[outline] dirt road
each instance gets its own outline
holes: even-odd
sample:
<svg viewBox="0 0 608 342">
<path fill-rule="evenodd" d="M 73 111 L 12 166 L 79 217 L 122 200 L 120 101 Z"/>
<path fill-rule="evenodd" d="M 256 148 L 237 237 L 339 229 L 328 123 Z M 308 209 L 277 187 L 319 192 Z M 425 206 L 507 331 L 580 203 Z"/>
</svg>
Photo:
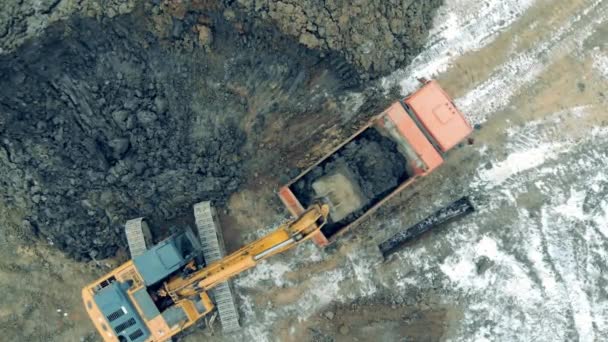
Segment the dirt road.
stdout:
<svg viewBox="0 0 608 342">
<path fill-rule="evenodd" d="M 607 297 L 608 187 L 608 118 L 604 112 L 608 101 L 608 1 L 447 0 L 439 10 L 426 47 L 410 66 L 379 81 L 363 95 L 353 90 L 320 102 L 318 107 L 336 115 L 314 131 L 302 129 L 308 121 L 285 132 L 287 120 L 269 128 L 256 142 L 271 149 L 279 132 L 304 143 L 302 149 L 280 149 L 284 159 L 303 167 L 347 132 L 344 122 L 352 123 L 367 116 L 365 96 L 399 86 L 404 93 L 414 88 L 417 76 L 436 77 L 456 99 L 456 103 L 478 127 L 474 135 L 475 143 L 450 153 L 446 165 L 387 204 L 376 215 L 332 247 L 321 251 L 311 244 L 271 260 L 234 280 L 244 331 L 231 336 L 222 336 L 218 329 L 195 332 L 184 340 L 271 341 L 404 341 L 601 341 L 608 337 L 608 306 Z M 0 266 L 0 286 L 4 294 L 0 307 L 0 331 L 11 339 L 39 341 L 93 341 L 97 338 L 83 315 L 78 293 L 81 286 L 126 256 L 84 264 L 68 260 L 46 242 L 36 242 L 28 238 L 22 230 L 0 230 Z M 286 217 L 272 190 L 280 184 L 279 175 L 261 175 L 229 198 L 222 218 L 229 248 L 259 236 Z M 384 264 L 378 264 L 374 244 L 464 194 L 471 194 L 479 212 L 428 236 Z M 6 227 L 24 227 L 23 214 L 0 204 Z M 288 96 L 270 85 L 257 95 Z M 267 170 L 261 165 L 252 166 L 260 172 Z"/>
</svg>

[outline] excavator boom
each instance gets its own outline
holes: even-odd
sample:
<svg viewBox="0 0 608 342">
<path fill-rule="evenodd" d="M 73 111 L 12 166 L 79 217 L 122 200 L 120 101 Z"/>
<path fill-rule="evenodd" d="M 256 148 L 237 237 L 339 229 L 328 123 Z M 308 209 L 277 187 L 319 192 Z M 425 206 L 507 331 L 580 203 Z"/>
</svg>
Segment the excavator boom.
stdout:
<svg viewBox="0 0 608 342">
<path fill-rule="evenodd" d="M 310 238 L 325 224 L 329 211 L 329 206 L 315 204 L 296 220 L 286 223 L 267 235 L 243 247 L 237 251 L 191 274 L 187 277 L 176 276 L 166 283 L 165 290 L 171 297 L 188 297 L 204 291 L 208 291 L 218 284 L 231 278 L 248 269 L 252 268 L 260 261 L 274 255 L 281 253 Z"/>
</svg>

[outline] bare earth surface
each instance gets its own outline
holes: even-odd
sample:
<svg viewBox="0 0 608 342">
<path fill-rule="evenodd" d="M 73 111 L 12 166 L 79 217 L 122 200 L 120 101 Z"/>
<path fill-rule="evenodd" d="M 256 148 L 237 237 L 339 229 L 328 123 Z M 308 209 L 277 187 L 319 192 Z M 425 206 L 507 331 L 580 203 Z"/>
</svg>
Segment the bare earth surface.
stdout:
<svg viewBox="0 0 608 342">
<path fill-rule="evenodd" d="M 184 336 L 185 341 L 601 341 L 608 339 L 608 117 L 605 109 L 608 104 L 608 1 L 446 0 L 438 11 L 425 48 L 409 66 L 375 82 L 378 89 L 401 88 L 403 95 L 416 87 L 416 77 L 436 77 L 476 127 L 474 143 L 449 152 L 445 166 L 386 204 L 380 211 L 333 246 L 322 251 L 309 244 L 268 261 L 234 280 L 243 327 L 242 332 L 223 337 L 219 325 Z M 122 250 L 112 259 L 75 262 L 56 250 L 49 242 L 32 239 L 22 221 L 27 214 L 0 202 L 0 334 L 8 341 L 98 341 L 79 300 L 80 288 L 127 258 Z M 271 230 L 286 217 L 273 192 L 282 182 L 274 175 L 255 177 L 228 198 L 221 217 L 228 249 L 233 249 Z M 478 212 L 429 234 L 385 263 L 379 262 L 375 246 L 389 236 L 423 218 L 432 211 L 466 194 L 471 195 Z M 345 125 L 367 116 L 355 100 L 365 96 L 351 89 L 331 100 L 349 98 L 353 111 L 323 127 L 303 125 L 298 134 L 308 137 L 306 149 L 284 150 L 281 157 L 301 168 L 332 147 L 350 128 Z M 329 100 L 322 108 L 332 107 Z"/>
</svg>

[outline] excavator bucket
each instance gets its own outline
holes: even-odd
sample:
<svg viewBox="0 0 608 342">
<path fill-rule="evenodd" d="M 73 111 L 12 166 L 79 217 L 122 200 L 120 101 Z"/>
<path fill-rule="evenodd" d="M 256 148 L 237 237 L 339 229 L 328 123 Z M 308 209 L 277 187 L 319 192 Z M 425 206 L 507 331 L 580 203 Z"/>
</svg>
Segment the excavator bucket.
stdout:
<svg viewBox="0 0 608 342">
<path fill-rule="evenodd" d="M 125 232 L 131 256 L 132 259 L 142 254 L 151 246 L 152 242 L 152 236 L 149 228 L 143 217 L 133 219 L 126 222 L 125 227 Z"/>
<path fill-rule="evenodd" d="M 219 260 L 225 256 L 225 251 L 222 234 L 219 226 L 216 214 L 209 201 L 204 201 L 194 205 L 194 211 L 195 223 L 197 227 L 202 247 L 203 256 L 207 265 Z M 234 300 L 232 289 L 230 282 L 226 281 L 216 286 L 210 291 L 213 297 L 218 310 L 221 324 L 224 332 L 232 332 L 240 329 L 239 317 Z"/>
</svg>

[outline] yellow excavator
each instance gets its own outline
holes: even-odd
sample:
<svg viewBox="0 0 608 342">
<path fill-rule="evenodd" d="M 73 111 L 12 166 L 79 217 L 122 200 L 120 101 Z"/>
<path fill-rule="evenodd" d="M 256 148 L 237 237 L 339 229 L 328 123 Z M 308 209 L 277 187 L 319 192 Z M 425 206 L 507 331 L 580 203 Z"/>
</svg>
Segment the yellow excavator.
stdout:
<svg viewBox="0 0 608 342">
<path fill-rule="evenodd" d="M 83 288 L 82 295 L 86 309 L 95 326 L 105 341 L 134 342 L 154 342 L 167 341 L 212 312 L 217 307 L 224 332 L 239 329 L 238 315 L 228 280 L 240 273 L 253 267 L 262 260 L 287 250 L 313 237 L 327 221 L 329 206 L 325 204 L 314 204 L 299 217 L 280 226 L 265 236 L 224 257 L 222 240 L 215 213 L 209 202 L 201 202 L 194 206 L 195 219 L 199 238 L 189 229 L 171 236 L 148 249 L 150 238 L 149 228 L 143 218 L 128 221 L 125 230 L 132 258 L 108 274 Z"/>
</svg>

